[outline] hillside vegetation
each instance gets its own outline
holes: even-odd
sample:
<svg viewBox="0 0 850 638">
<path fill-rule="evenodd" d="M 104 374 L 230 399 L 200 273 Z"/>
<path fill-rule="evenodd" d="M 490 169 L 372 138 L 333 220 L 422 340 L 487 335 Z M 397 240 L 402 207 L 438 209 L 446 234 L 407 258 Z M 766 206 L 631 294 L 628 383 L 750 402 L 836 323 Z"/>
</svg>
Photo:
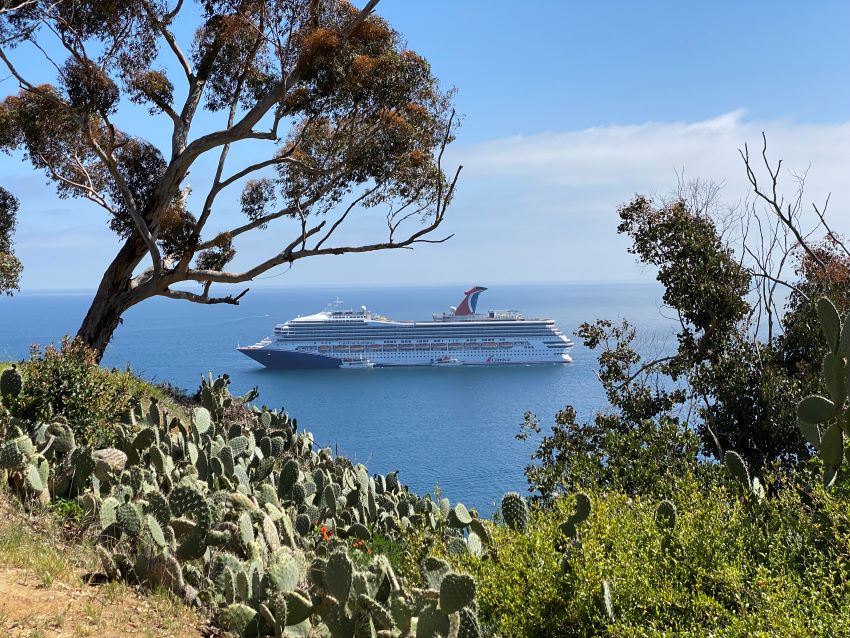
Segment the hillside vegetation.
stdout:
<svg viewBox="0 0 850 638">
<path fill-rule="evenodd" d="M 774 288 L 751 294 L 759 272 L 743 264 L 714 218 L 680 198 L 660 205 L 640 196 L 620 209 L 621 231 L 632 237 L 632 252 L 657 270 L 666 303 L 679 317 L 675 351 L 647 362 L 636 349 L 637 332 L 627 321 L 583 323 L 576 335 L 598 355 L 598 376 L 610 404 L 584 423 L 568 405 L 547 432 L 530 412 L 518 436 L 540 442 L 526 471 L 531 495 L 506 494 L 495 520 L 485 520 L 472 508 L 434 494 L 413 494 L 396 473 L 377 475 L 324 447 L 287 412 L 258 405 L 256 391 L 233 397 L 227 376 L 204 378 L 195 397 L 174 396 L 123 371 L 100 369 L 97 352 L 68 339 L 0 372 L 0 486 L 32 516 L 58 518 L 60 527 L 74 529 L 75 549 L 58 559 L 56 572 L 78 578 L 69 556 L 97 557 L 96 580 L 162 593 L 178 617 L 190 608 L 208 621 L 210 629 L 248 636 L 328 636 L 332 638 L 609 636 L 616 637 L 850 636 L 850 489 L 847 438 L 850 433 L 850 319 L 840 320 L 850 309 L 850 250 L 831 233 L 829 241 L 784 254 L 796 265 L 796 279 L 782 313 L 775 317 Z M 44 576 L 52 554 L 23 567 Z M 11 530 L 2 533 L 11 556 L 20 556 Z M 769 314 L 767 337 L 759 327 L 762 312 Z"/>
<path fill-rule="evenodd" d="M 256 396 L 232 397 L 227 376 L 204 380 L 187 420 L 157 396 L 129 394 L 121 420 L 79 428 L 55 407 L 47 423 L 22 417 L 52 380 L 76 397 L 75 383 L 82 383 L 94 401 L 128 387 L 128 373 L 103 371 L 86 358 L 85 348 L 68 343 L 60 350 L 2 374 L 3 444 L 0 453 L 4 489 L 32 512 L 73 530 L 77 540 L 64 540 L 71 551 L 55 549 L 55 530 L 32 533 L 5 524 L 0 541 L 0 563 L 47 583 L 71 583 L 79 593 L 80 571 L 90 571 L 112 584 L 82 597 L 88 607 L 113 599 L 122 606 L 135 595 L 120 582 L 168 594 L 143 600 L 154 635 L 193 607 L 218 627 L 246 636 L 502 636 L 841 636 L 850 625 L 850 525 L 844 468 L 831 477 L 834 451 L 824 437 L 820 454 L 790 473 L 780 467 L 752 477 L 740 456 L 729 452 L 724 465 L 690 461 L 647 484 L 651 489 L 626 489 L 611 481 L 531 503 L 517 493 L 506 494 L 495 521 L 484 520 L 460 503 L 410 492 L 396 474 L 376 475 L 319 445 L 287 413 L 249 405 Z M 821 311 L 827 335 L 838 329 L 834 350 L 843 353 L 850 344 L 850 330 L 826 300 Z M 844 399 L 850 380 L 841 376 Z M 132 388 L 149 387 L 133 379 Z"/>
</svg>

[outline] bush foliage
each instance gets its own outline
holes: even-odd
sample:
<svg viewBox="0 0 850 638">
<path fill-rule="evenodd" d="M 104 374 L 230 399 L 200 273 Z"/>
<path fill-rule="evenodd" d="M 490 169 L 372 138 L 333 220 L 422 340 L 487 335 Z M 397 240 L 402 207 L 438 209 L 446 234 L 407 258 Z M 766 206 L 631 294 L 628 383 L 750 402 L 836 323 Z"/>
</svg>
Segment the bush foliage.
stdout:
<svg viewBox="0 0 850 638">
<path fill-rule="evenodd" d="M 758 500 L 718 475 L 708 491 L 704 482 L 687 475 L 677 483 L 672 497 L 678 513 L 669 544 L 665 544 L 665 534 L 656 524 L 657 501 L 628 495 L 621 491 L 592 490 L 593 514 L 580 528 L 577 544 L 566 557 L 555 548 L 561 535 L 559 527 L 574 506 L 572 497 L 559 497 L 550 508 L 533 510 L 526 534 L 499 525 L 492 530 L 495 548 L 493 557 L 453 559 L 457 565 L 475 575 L 482 623 L 504 637 L 679 636 L 838 636 L 850 623 L 850 567 L 846 559 L 850 535 L 847 500 L 837 500 L 817 486 L 810 491 L 777 477 L 778 496 Z M 607 618 L 602 599 L 602 581 L 610 583 L 614 620 Z"/>
<path fill-rule="evenodd" d="M 110 370 L 97 366 L 98 354 L 78 340 L 73 340 L 66 336 L 58 347 L 51 344 L 42 349 L 37 346 L 31 348 L 30 359 L 21 365 L 23 381 L 22 392 L 10 406 L 12 414 L 35 422 L 48 422 L 56 417 L 64 417 L 74 429 L 75 434 L 81 442 L 101 446 L 112 443 L 111 425 L 121 420 L 127 413 L 134 398 L 139 399 L 150 396 L 153 388 L 128 371 Z"/>
</svg>

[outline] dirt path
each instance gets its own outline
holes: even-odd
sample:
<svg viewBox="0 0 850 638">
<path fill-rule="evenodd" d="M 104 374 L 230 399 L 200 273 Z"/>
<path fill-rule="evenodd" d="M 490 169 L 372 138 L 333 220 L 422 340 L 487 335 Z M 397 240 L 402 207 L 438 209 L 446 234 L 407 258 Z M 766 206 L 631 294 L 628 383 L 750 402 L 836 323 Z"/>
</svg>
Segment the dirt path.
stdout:
<svg viewBox="0 0 850 638">
<path fill-rule="evenodd" d="M 84 545 L 64 538 L 61 529 L 50 514 L 27 514 L 13 504 L 8 494 L 0 490 L 0 637 L 18 638 L 79 637 L 96 636 L 100 638 L 199 638 L 206 635 L 201 617 L 168 595 L 142 593 L 124 584 L 115 582 L 98 585 L 85 584 L 82 575 L 100 567 L 91 549 Z"/>
<path fill-rule="evenodd" d="M 57 581 L 45 587 L 37 576 L 22 569 L 1 569 L 0 574 L 0 632 L 3 636 L 18 637 L 70 637 L 97 636 L 106 638 L 147 637 L 197 638 L 202 635 L 199 621 L 188 611 L 164 596 L 142 596 L 124 585 L 113 583 L 100 586 L 88 586 L 82 583 L 76 586 Z"/>
</svg>

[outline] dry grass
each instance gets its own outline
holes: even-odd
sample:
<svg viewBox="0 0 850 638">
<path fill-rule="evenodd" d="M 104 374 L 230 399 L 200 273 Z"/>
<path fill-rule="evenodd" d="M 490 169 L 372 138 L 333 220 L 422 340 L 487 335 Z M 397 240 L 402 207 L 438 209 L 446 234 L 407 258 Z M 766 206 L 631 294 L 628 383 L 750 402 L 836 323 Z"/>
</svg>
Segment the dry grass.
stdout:
<svg viewBox="0 0 850 638">
<path fill-rule="evenodd" d="M 98 562 L 91 545 L 83 541 L 69 541 L 67 532 L 54 516 L 48 513 L 28 514 L 15 505 L 5 492 L 0 492 L 0 636 L 37 638 L 43 636 L 83 637 L 88 636 L 126 638 L 139 636 L 184 638 L 201 636 L 204 623 L 200 616 L 166 592 L 142 593 L 122 583 L 114 582 L 98 586 L 87 585 L 83 580 L 84 574 L 97 570 Z"/>
</svg>

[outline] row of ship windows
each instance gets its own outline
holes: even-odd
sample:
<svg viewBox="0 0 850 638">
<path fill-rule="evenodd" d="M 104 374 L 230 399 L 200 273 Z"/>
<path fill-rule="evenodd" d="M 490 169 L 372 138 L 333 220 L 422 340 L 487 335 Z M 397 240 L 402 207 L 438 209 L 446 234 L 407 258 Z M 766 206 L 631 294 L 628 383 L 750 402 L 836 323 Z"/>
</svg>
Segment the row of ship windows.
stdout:
<svg viewBox="0 0 850 638">
<path fill-rule="evenodd" d="M 503 342 L 499 343 L 493 342 L 485 342 L 480 344 L 475 343 L 429 344 L 431 343 L 405 344 L 368 344 L 338 345 L 298 346 L 295 351 L 314 352 L 380 352 L 439 351 L 443 352 L 454 351 L 486 350 L 509 349 L 517 348 L 530 349 L 534 348 L 527 342 Z"/>
<path fill-rule="evenodd" d="M 337 330 L 367 329 L 372 330 L 389 329 L 403 331 L 415 330 L 421 332 L 427 332 L 456 329 L 494 330 L 507 328 L 519 330 L 554 327 L 554 322 L 550 323 L 539 322 L 519 325 L 515 322 L 495 323 L 489 322 L 485 324 L 474 324 L 462 323 L 427 325 L 403 325 L 397 324 L 363 323 L 359 325 L 336 325 L 301 323 L 279 324 L 275 327 L 289 327 L 290 329 Z"/>
<path fill-rule="evenodd" d="M 561 333 L 551 331 L 527 332 L 500 332 L 487 335 L 471 332 L 467 333 L 458 332 L 430 335 L 407 335 L 394 332 L 376 333 L 353 332 L 337 333 L 319 333 L 275 331 L 278 337 L 307 340 L 312 339 L 335 339 L 356 340 L 360 339 L 371 340 L 399 340 L 410 341 L 417 340 L 421 341 L 438 339 L 451 341 L 456 339 L 486 341 L 494 338 L 509 339 L 513 340 L 546 337 L 559 337 Z"/>
<path fill-rule="evenodd" d="M 437 330 L 411 330 L 397 329 L 389 327 L 369 328 L 361 326 L 345 329 L 333 329 L 325 330 L 307 327 L 290 327 L 276 326 L 275 330 L 279 332 L 285 331 L 295 333 L 307 332 L 314 333 L 327 333 L 332 334 L 358 332 L 374 333 L 419 334 L 427 336 L 438 334 L 470 333 L 474 334 L 505 333 L 553 332 L 558 329 L 553 326 L 540 326 L 519 328 L 515 326 L 495 327 L 484 330 L 470 327 L 448 327 Z"/>
<path fill-rule="evenodd" d="M 439 330 L 424 331 L 420 330 L 402 330 L 390 328 L 371 328 L 360 327 L 349 329 L 320 330 L 313 328 L 274 327 L 276 332 L 289 332 L 294 334 L 305 333 L 338 334 L 363 333 L 374 334 L 378 333 L 401 334 L 419 334 L 425 336 L 431 336 L 437 334 L 454 334 L 458 333 L 471 334 L 495 334 L 514 333 L 518 334 L 539 333 L 550 333 L 558 330 L 554 327 L 539 326 L 535 327 L 521 328 L 507 326 L 499 328 L 492 328 L 485 330 L 461 327 L 446 328 Z"/>
</svg>

